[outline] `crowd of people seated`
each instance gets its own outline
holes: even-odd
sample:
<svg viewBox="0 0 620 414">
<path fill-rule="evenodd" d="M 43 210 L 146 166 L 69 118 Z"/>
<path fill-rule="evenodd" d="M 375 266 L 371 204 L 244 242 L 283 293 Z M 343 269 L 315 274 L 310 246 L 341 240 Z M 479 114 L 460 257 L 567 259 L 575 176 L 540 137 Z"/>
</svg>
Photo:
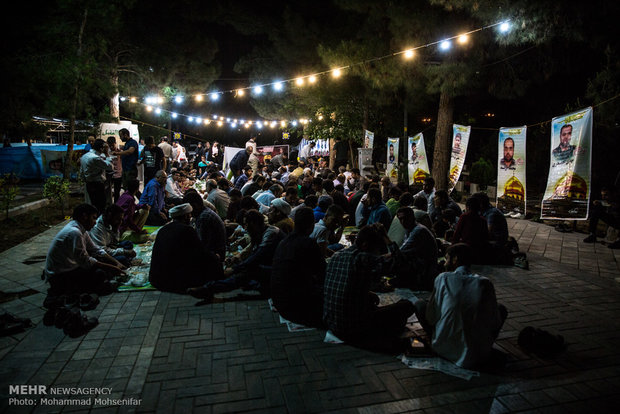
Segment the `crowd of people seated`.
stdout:
<svg viewBox="0 0 620 414">
<path fill-rule="evenodd" d="M 263 166 L 251 157 L 255 146 L 249 145 L 234 158 L 232 177 L 226 175 L 218 162 L 208 161 L 216 148 L 210 146 L 183 164 L 170 159 L 166 148 L 156 147 L 149 138 L 149 162 L 161 159 L 157 170 L 151 171 L 140 195 L 137 180 L 127 179 L 119 199 L 102 210 L 87 203 L 75 208 L 72 221 L 56 236 L 49 250 L 44 274 L 54 294 L 70 291 L 99 291 L 127 268 L 135 255 L 132 244 L 145 242 L 145 225 L 161 226 L 154 241 L 150 270 L 150 283 L 160 290 L 187 294 L 209 302 L 215 294 L 239 289 L 254 290 L 271 299 L 283 318 L 304 325 L 327 329 L 348 343 L 365 347 L 401 346 L 403 329 L 409 317 L 415 312 L 429 334 L 433 350 L 460 365 L 470 367 L 486 358 L 506 316 L 506 309 L 497 305 L 491 281 L 470 271 L 470 264 L 511 264 L 515 253 L 503 214 L 492 207 L 486 194 L 474 194 L 465 202 L 465 213 L 445 189 L 435 189 L 434 178 L 428 177 L 421 188 L 375 176 L 361 176 L 359 169 L 340 166 L 335 170 L 308 155 L 301 160 L 277 157 Z M 382 307 L 375 292 L 388 286 L 432 291 L 429 303 L 415 303 L 405 300 Z M 343 235 L 347 227 L 357 227 L 348 241 Z M 98 156 L 105 160 L 105 147 L 97 142 Z M 104 174 L 108 165 L 102 161 L 99 174 Z"/>
</svg>

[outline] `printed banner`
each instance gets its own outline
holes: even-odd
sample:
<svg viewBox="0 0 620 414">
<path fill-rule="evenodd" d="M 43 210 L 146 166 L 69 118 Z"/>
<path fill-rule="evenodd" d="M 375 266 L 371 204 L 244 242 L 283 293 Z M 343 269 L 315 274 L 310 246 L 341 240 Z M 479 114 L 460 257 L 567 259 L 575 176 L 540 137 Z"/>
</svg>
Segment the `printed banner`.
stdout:
<svg viewBox="0 0 620 414">
<path fill-rule="evenodd" d="M 374 144 L 374 133 L 370 131 L 366 130 L 365 131 L 364 140 L 364 144 L 363 148 L 367 148 L 372 149 Z"/>
<path fill-rule="evenodd" d="M 387 160 L 386 171 L 386 175 L 393 181 L 398 181 L 398 165 L 399 143 L 399 138 L 388 138 Z"/>
<path fill-rule="evenodd" d="M 64 167 L 66 160 L 66 149 L 61 151 L 49 149 L 40 149 L 41 157 L 42 174 L 46 176 L 55 175 L 63 175 Z M 80 171 L 80 158 L 86 151 L 83 149 L 74 149 L 72 153 L 70 172 L 73 173 Z"/>
<path fill-rule="evenodd" d="M 408 170 L 409 184 L 423 184 L 425 178 L 429 176 L 430 172 L 425 148 L 423 134 L 419 133 L 412 137 L 408 137 Z"/>
<path fill-rule="evenodd" d="M 526 214 L 526 126 L 520 127 L 500 128 L 498 146 L 498 157 L 499 161 L 497 181 L 497 208 L 504 213 L 515 213 Z"/>
<path fill-rule="evenodd" d="M 591 169 L 591 150 L 593 119 L 593 112 L 591 107 L 580 111 L 557 117 L 552 120 L 550 166 L 547 184 L 542 203 L 541 218 L 548 219 L 560 219 L 587 220 L 589 208 Z"/>
<path fill-rule="evenodd" d="M 256 155 L 258 159 L 260 164 L 266 164 L 273 157 L 281 153 L 289 155 L 289 145 L 273 145 L 271 146 L 261 146 L 257 147 L 257 151 L 255 155 Z"/>
<path fill-rule="evenodd" d="M 462 171 L 466 155 L 469 138 L 470 136 L 471 126 L 465 126 L 454 124 L 453 127 L 453 137 L 451 155 L 449 175 L 448 191 L 451 192 L 455 186 L 459 178 Z"/>
<path fill-rule="evenodd" d="M 131 138 L 133 138 L 136 142 L 140 143 L 140 138 L 139 134 L 138 125 L 132 123 L 127 121 L 122 121 L 119 123 L 102 123 L 100 126 L 98 137 L 106 140 L 108 136 L 116 136 L 117 147 L 122 148 L 124 144 L 120 139 L 119 131 L 124 128 L 129 130 Z"/>
</svg>

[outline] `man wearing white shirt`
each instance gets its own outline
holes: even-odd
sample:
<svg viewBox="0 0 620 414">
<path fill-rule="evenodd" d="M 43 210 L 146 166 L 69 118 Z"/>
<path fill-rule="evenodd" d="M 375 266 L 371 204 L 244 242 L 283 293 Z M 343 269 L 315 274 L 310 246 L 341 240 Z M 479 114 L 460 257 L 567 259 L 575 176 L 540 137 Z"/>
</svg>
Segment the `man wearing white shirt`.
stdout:
<svg viewBox="0 0 620 414">
<path fill-rule="evenodd" d="M 68 293 L 81 293 L 97 291 L 98 288 L 113 276 L 121 273 L 124 266 L 94 244 L 88 233 L 96 223 L 98 212 L 96 208 L 89 204 L 81 204 L 73 210 L 73 220 L 66 224 L 54 238 L 49 249 L 46 260 L 44 274 L 50 284 L 50 294 L 57 295 Z"/>
<path fill-rule="evenodd" d="M 177 205 L 182 203 L 183 201 L 184 194 L 179 184 L 178 183 L 181 179 L 181 173 L 177 170 L 172 171 L 171 175 L 167 178 L 165 187 L 166 197 L 166 204 L 172 204 Z"/>
<path fill-rule="evenodd" d="M 311 149 L 315 149 L 314 148 L 316 144 L 315 142 L 310 142 L 310 143 L 304 146 L 299 152 L 299 160 L 304 162 L 308 162 L 307 161 L 310 156 Z"/>
<path fill-rule="evenodd" d="M 106 178 L 106 172 L 112 172 L 114 167 L 110 159 L 108 159 L 108 147 L 106 142 L 102 139 L 96 139 L 92 145 L 92 149 L 80 158 L 81 169 L 86 185 L 86 190 L 88 194 L 90 202 L 102 213 L 105 209 L 106 203 L 105 182 Z"/>
<path fill-rule="evenodd" d="M 248 161 L 248 165 L 250 165 L 251 166 L 253 171 L 258 171 L 259 161 L 259 160 L 256 154 L 257 154 L 257 150 L 256 137 L 253 136 L 245 143 L 245 147 L 252 147 L 252 151 L 250 154 Z"/>
<path fill-rule="evenodd" d="M 216 207 L 216 211 L 222 220 L 226 219 L 228 211 L 228 207 L 230 203 L 230 198 L 227 193 L 223 190 L 219 189 L 217 185 L 217 181 L 213 179 L 208 179 L 206 185 L 207 201 L 211 203 Z"/>
<path fill-rule="evenodd" d="M 422 326 L 431 338 L 431 346 L 434 352 L 464 368 L 476 368 L 489 360 L 493 345 L 507 316 L 507 310 L 502 304 L 498 305 L 493 284 L 488 278 L 472 273 L 469 268 L 472 261 L 473 253 L 470 246 L 462 243 L 450 246 L 446 254 L 446 271 L 435 278 L 434 288 L 428 303 L 422 300 L 415 302 L 416 314 Z"/>
</svg>

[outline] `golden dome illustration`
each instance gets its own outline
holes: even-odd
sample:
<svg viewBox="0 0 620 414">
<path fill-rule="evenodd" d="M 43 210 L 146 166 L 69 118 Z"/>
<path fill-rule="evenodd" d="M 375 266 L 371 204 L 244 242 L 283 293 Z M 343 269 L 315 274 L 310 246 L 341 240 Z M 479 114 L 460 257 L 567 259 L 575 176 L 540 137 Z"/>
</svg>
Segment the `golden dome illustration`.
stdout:
<svg viewBox="0 0 620 414">
<path fill-rule="evenodd" d="M 586 199 L 588 190 L 587 182 L 577 174 L 569 171 L 557 181 L 551 198 Z"/>
<path fill-rule="evenodd" d="M 413 177 L 413 183 L 417 184 L 422 183 L 423 183 L 426 178 L 428 175 L 426 172 L 419 168 L 414 172 Z"/>
<path fill-rule="evenodd" d="M 513 175 L 504 185 L 504 196 L 507 197 L 519 200 L 523 200 L 525 196 L 525 191 L 523 186 L 521 182 Z"/>
</svg>

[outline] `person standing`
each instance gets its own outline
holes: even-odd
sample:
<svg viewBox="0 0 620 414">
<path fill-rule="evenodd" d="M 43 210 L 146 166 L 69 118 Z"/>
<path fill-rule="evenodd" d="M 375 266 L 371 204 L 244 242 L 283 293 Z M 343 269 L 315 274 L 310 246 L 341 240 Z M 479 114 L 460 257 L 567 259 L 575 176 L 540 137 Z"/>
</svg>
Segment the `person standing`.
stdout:
<svg viewBox="0 0 620 414">
<path fill-rule="evenodd" d="M 162 137 L 161 136 L 160 144 L 157 146 L 162 149 L 163 154 L 166 161 L 166 173 L 170 174 L 170 171 L 172 163 L 172 146 L 168 143 L 168 139 L 166 136 Z"/>
<path fill-rule="evenodd" d="M 128 129 L 124 128 L 119 131 L 120 138 L 124 143 L 123 150 L 114 152 L 114 155 L 121 157 L 122 167 L 122 185 L 123 189 L 127 189 L 129 181 L 138 179 L 138 172 L 137 167 L 139 147 L 137 142 L 131 137 Z"/>
<path fill-rule="evenodd" d="M 258 170 L 259 162 L 257 155 L 257 149 L 256 138 L 257 137 L 253 136 L 246 142 L 245 147 L 251 146 L 252 148 L 252 152 L 251 152 L 248 160 L 248 164 L 252 167 L 253 171 L 257 171 Z"/>
<path fill-rule="evenodd" d="M 110 188 L 113 194 L 113 202 L 116 203 L 120 197 L 120 193 L 122 181 L 122 163 L 120 157 L 111 154 L 110 159 L 113 165 L 113 171 L 112 176 L 108 177 L 110 181 Z M 107 143 L 109 147 L 109 152 L 113 153 L 117 151 L 116 136 L 109 136 L 107 139 Z"/>
<path fill-rule="evenodd" d="M 144 165 L 144 182 L 147 183 L 154 177 L 157 171 L 162 170 L 166 171 L 166 162 L 163 151 L 161 148 L 155 145 L 153 136 L 149 136 L 145 138 L 145 145 L 141 154 L 138 162 Z"/>
<path fill-rule="evenodd" d="M 108 148 L 106 142 L 102 139 L 96 139 L 92 145 L 92 149 L 81 157 L 80 162 L 86 185 L 86 190 L 91 203 L 97 208 L 100 213 L 104 212 L 106 205 L 106 194 L 105 189 L 106 171 L 113 172 L 113 164 L 108 158 Z"/>
<path fill-rule="evenodd" d="M 339 137 L 335 139 L 335 143 L 333 148 L 335 152 L 335 158 L 334 169 L 337 170 L 341 166 L 346 166 L 348 159 L 348 152 L 349 148 L 348 147 L 347 142 L 344 141 Z"/>
</svg>

